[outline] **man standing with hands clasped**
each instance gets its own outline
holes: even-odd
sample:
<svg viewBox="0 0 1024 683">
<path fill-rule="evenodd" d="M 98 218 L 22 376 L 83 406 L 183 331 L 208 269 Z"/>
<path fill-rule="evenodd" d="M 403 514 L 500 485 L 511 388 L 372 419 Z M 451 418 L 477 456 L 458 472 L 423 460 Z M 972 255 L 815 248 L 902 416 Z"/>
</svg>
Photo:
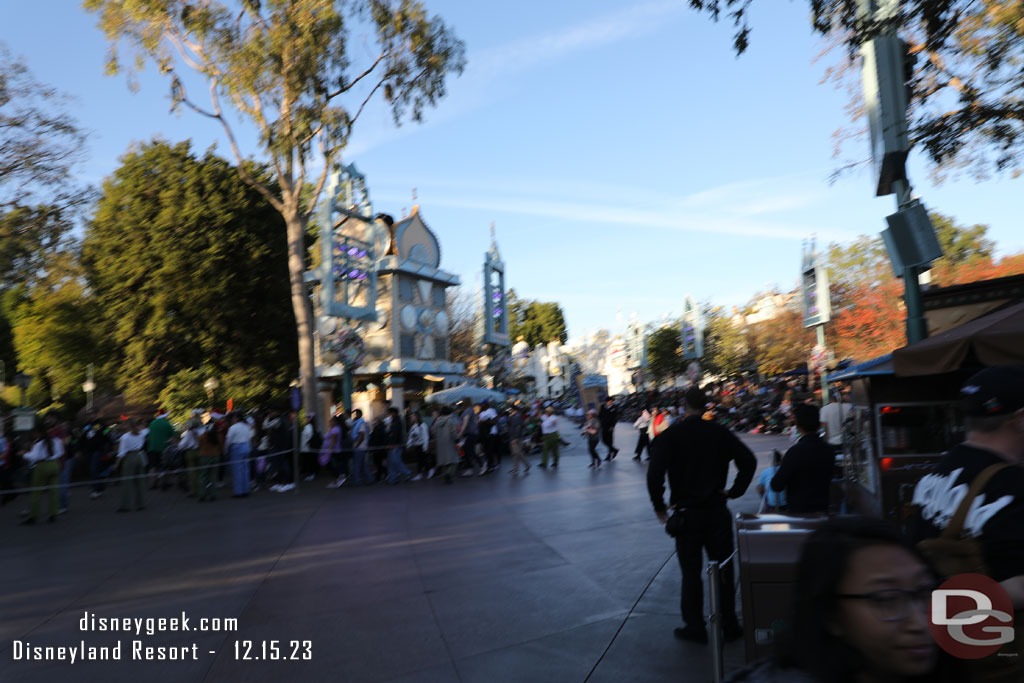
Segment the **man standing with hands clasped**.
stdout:
<svg viewBox="0 0 1024 683">
<path fill-rule="evenodd" d="M 708 642 L 703 613 L 702 554 L 706 549 L 709 560 L 723 562 L 734 552 L 731 514 L 726 504 L 728 498 L 736 499 L 743 495 L 752 480 L 756 467 L 756 457 L 731 431 L 720 424 L 701 419 L 707 403 L 704 392 L 693 386 L 685 394 L 685 409 L 683 418 L 675 421 L 650 444 L 651 458 L 648 473 L 648 490 L 658 519 L 665 524 L 667 533 L 674 537 L 682 575 L 681 611 L 685 627 L 675 629 L 674 634 L 677 639 L 700 643 Z M 723 637 L 727 641 L 739 639 L 744 634 L 735 613 L 735 591 L 732 561 L 723 563 L 721 570 L 720 601 Z M 663 498 L 666 472 L 669 480 L 671 505 L 675 512 L 670 518 Z M 738 472 L 732 487 L 726 490 L 730 462 L 735 462 Z"/>
</svg>

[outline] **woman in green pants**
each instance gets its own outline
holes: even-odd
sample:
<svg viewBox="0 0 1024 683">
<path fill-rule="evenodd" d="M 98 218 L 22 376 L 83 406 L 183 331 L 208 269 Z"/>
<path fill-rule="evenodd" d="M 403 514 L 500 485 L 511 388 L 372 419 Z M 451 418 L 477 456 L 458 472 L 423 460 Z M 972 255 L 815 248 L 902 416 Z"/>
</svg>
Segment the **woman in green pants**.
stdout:
<svg viewBox="0 0 1024 683">
<path fill-rule="evenodd" d="M 36 428 L 32 435 L 33 444 L 30 450 L 25 456 L 25 460 L 33 464 L 30 480 L 32 491 L 30 501 L 30 515 L 21 524 L 34 524 L 40 512 L 41 495 L 45 489 L 49 493 L 50 503 L 49 522 L 55 522 L 58 511 L 58 487 L 61 468 L 61 459 L 64 453 L 63 445 L 60 439 L 47 437 L 42 429 Z"/>
<path fill-rule="evenodd" d="M 125 478 L 121 483 L 121 503 L 118 512 L 126 512 L 130 510 L 133 502 L 136 510 L 144 510 L 143 491 L 144 486 L 143 477 L 147 463 L 145 454 L 146 442 L 146 435 L 141 432 L 141 420 L 135 419 L 131 421 L 130 430 L 121 436 L 117 457 L 120 470 L 120 475 Z"/>
</svg>

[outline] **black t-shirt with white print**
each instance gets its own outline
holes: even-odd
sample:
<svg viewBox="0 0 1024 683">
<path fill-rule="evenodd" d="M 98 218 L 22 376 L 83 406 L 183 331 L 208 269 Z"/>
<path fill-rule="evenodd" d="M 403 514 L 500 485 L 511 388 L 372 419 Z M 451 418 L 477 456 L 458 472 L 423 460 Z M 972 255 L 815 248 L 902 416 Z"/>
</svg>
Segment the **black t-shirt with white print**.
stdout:
<svg viewBox="0 0 1024 683">
<path fill-rule="evenodd" d="M 964 527 L 966 533 L 980 539 L 992 579 L 1001 581 L 1017 575 L 1024 575 L 1024 467 L 1017 465 L 998 471 L 971 505 Z M 945 529 L 969 490 L 970 484 L 987 466 L 1006 462 L 994 452 L 962 444 L 952 449 L 939 463 L 935 470 L 921 479 L 915 489 L 913 501 L 915 506 L 911 526 L 911 531 L 915 541 L 938 536 Z"/>
</svg>

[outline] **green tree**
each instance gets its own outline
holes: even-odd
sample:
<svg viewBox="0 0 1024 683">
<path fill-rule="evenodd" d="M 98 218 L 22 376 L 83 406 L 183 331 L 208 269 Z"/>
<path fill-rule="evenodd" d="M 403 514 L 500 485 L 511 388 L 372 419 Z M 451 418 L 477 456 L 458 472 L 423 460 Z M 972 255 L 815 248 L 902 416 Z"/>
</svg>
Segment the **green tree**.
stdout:
<svg viewBox="0 0 1024 683">
<path fill-rule="evenodd" d="M 685 369 L 685 365 L 682 360 L 682 343 L 680 329 L 676 326 L 665 326 L 652 333 L 648 339 L 647 348 L 647 372 L 657 385 L 682 373 Z"/>
<path fill-rule="evenodd" d="M 943 252 L 942 259 L 951 264 L 960 265 L 979 259 L 991 262 L 995 246 L 993 242 L 987 238 L 988 225 L 977 224 L 968 227 L 957 224 L 954 218 L 935 212 L 929 212 L 930 217 Z"/>
<path fill-rule="evenodd" d="M 555 341 L 565 344 L 568 337 L 563 312 L 558 302 L 520 301 L 521 311 L 520 319 L 516 327 L 510 326 L 511 338 L 518 340 L 521 336 L 531 347 Z"/>
<path fill-rule="evenodd" d="M 107 356 L 99 331 L 95 326 L 98 316 L 97 304 L 88 294 L 80 267 L 71 252 L 63 252 L 52 257 L 47 274 L 21 298 L 14 320 L 13 337 L 20 368 L 32 375 L 36 391 L 32 396 L 45 402 L 56 400 L 67 406 L 80 406 L 85 397 L 80 387 L 86 378 L 86 368 L 91 362 L 101 364 Z"/>
<path fill-rule="evenodd" d="M 281 217 L 258 191 L 241 182 L 231 164 L 208 151 L 201 159 L 193 154 L 188 143 L 151 142 L 124 155 L 121 166 L 105 181 L 94 219 L 88 224 L 83 244 L 83 261 L 100 313 L 100 327 L 114 347 L 116 383 L 132 402 L 154 403 L 170 379 L 182 371 L 210 367 L 229 395 L 239 401 L 265 399 L 284 387 L 294 374 L 295 329 L 290 315 L 287 246 Z M 250 165 L 245 173 L 267 183 L 264 170 Z"/>
<path fill-rule="evenodd" d="M 743 325 L 736 323 L 726 310 L 719 307 L 705 311 L 704 357 L 701 364 L 704 370 L 709 374 L 725 377 L 736 376 L 755 367 L 751 351 Z"/>
<path fill-rule="evenodd" d="M 811 22 L 814 30 L 847 48 L 847 66 L 839 70 L 847 77 L 859 77 L 859 70 L 850 68 L 861 42 L 883 31 L 893 31 L 906 41 L 916 59 L 908 84 L 912 91 L 912 105 L 908 114 L 912 138 L 940 168 L 972 167 L 980 173 L 1011 171 L 1016 175 L 1021 172 L 1024 147 L 1024 118 L 1020 113 L 1020 99 L 1024 78 L 1020 65 L 1024 57 L 1024 28 L 1019 0 L 903 0 L 888 19 L 867 21 L 859 15 L 860 0 L 809 0 Z M 750 45 L 749 9 L 754 0 L 690 0 L 690 6 L 717 19 L 724 13 L 735 25 L 734 46 L 740 54 Z"/>
<path fill-rule="evenodd" d="M 152 58 L 170 81 L 172 101 L 220 123 L 229 139 L 240 177 L 263 195 L 284 220 L 288 243 L 287 262 L 305 404 L 314 406 L 316 399 L 312 309 L 304 280 L 307 226 L 331 167 L 338 163 L 351 131 L 369 101 L 380 92 L 398 123 L 406 116 L 416 121 L 445 94 L 445 77 L 464 68 L 464 47 L 439 18 L 430 16 L 417 0 L 271 0 L 230 3 L 213 0 L 161 0 L 127 3 L 120 0 L 84 0 L 85 9 L 97 13 L 102 30 L 114 45 L 123 40 L 138 50 L 136 65 Z M 260 130 L 260 153 L 273 170 L 273 181 L 250 173 L 222 102 Z M 210 103 L 203 106 L 187 92 L 180 70 L 192 69 L 209 83 Z M 361 26 L 359 49 L 349 52 L 347 40 L 349 32 Z M 107 70 L 115 72 L 121 67 L 115 48 Z M 307 193 L 307 181 L 312 181 L 315 190 Z"/>
</svg>

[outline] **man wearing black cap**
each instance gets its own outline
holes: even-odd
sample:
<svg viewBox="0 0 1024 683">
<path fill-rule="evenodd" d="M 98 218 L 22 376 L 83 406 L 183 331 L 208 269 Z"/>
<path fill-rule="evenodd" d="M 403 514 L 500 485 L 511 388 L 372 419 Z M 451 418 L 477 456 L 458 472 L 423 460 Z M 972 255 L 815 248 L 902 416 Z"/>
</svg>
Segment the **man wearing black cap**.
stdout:
<svg viewBox="0 0 1024 683">
<path fill-rule="evenodd" d="M 918 481 L 913 498 L 915 508 L 912 524 L 913 535 L 917 540 L 936 537 L 947 526 L 975 478 L 991 465 L 1009 464 L 994 474 L 974 501 L 964 527 L 965 532 L 980 541 L 990 577 L 1000 582 L 1010 595 L 1019 618 L 1024 605 L 1024 466 L 1024 366 L 1003 366 L 985 369 L 971 377 L 961 389 L 967 432 L 966 440 L 951 450 L 937 465 L 934 471 Z"/>
<path fill-rule="evenodd" d="M 818 408 L 807 404 L 797 403 L 792 408 L 794 420 L 801 437 L 786 453 L 777 472 L 769 484 L 773 491 L 786 493 L 788 512 L 798 514 L 828 512 L 830 488 L 834 467 L 834 451 L 819 437 L 820 421 Z"/>
<path fill-rule="evenodd" d="M 725 501 L 742 496 L 752 480 L 756 467 L 756 457 L 731 431 L 720 424 L 701 419 L 707 403 L 704 393 L 695 386 L 685 393 L 685 409 L 683 418 L 674 422 L 650 444 L 651 456 L 647 482 L 652 503 L 659 519 L 674 538 L 682 575 L 681 610 L 685 628 L 676 628 L 674 634 L 679 639 L 702 643 L 708 639 L 703 616 L 702 551 L 706 550 L 709 560 L 723 562 L 733 553 L 732 519 Z M 737 640 L 743 633 L 735 613 L 735 589 L 732 562 L 724 562 L 721 573 L 720 602 L 725 640 Z M 675 511 L 670 520 L 663 497 L 666 472 L 669 480 L 671 504 Z M 738 472 L 732 487 L 726 490 L 730 462 L 735 462 Z"/>
</svg>

